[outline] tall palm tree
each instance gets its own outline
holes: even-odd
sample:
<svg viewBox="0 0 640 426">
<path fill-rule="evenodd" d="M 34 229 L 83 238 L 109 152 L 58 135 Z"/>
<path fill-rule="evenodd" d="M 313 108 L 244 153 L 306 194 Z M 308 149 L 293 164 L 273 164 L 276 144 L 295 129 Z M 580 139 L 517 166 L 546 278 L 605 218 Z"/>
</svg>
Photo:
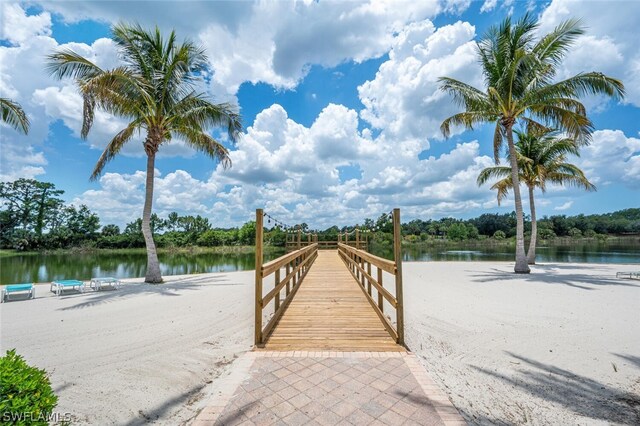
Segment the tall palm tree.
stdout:
<svg viewBox="0 0 640 426">
<path fill-rule="evenodd" d="M 490 28 L 477 45 L 477 49 L 484 77 L 486 87 L 481 90 L 465 83 L 448 77 L 440 77 L 441 89 L 450 94 L 464 110 L 444 120 L 440 128 L 444 136 L 449 137 L 452 126 L 463 126 L 470 130 L 476 125 L 489 122 L 496 123 L 493 140 L 494 156 L 497 164 L 503 140 L 507 141 L 512 178 L 517 224 L 515 273 L 529 273 L 524 247 L 524 229 L 522 203 L 519 187 L 517 159 L 513 137 L 513 126 L 520 121 L 535 130 L 554 128 L 562 130 L 579 144 L 589 144 L 593 127 L 579 98 L 586 94 L 603 94 L 616 98 L 624 97 L 624 87 L 621 81 L 597 72 L 581 73 L 564 80 L 555 81 L 556 74 L 565 55 L 577 37 L 584 33 L 577 20 L 569 20 L 562 23 L 550 33 L 536 40 L 535 33 L 539 25 L 529 14 L 525 14 L 521 19 L 514 23 L 507 17 L 500 26 Z"/>
<path fill-rule="evenodd" d="M 27 134 L 30 126 L 29 120 L 23 109 L 18 103 L 6 98 L 0 98 L 0 114 L 2 121 L 8 124 L 16 130 L 23 132 L 21 133 Z"/>
<path fill-rule="evenodd" d="M 189 41 L 177 42 L 174 30 L 165 41 L 157 27 L 150 32 L 137 25 L 117 24 L 112 30 L 113 38 L 118 47 L 122 65 L 108 70 L 103 70 L 89 60 L 68 49 L 56 52 L 48 56 L 48 66 L 51 74 L 60 79 L 70 77 L 75 79 L 84 101 L 81 137 L 86 138 L 93 124 L 95 109 L 99 108 L 113 115 L 126 118 L 130 123 L 109 142 L 94 168 L 91 179 L 97 179 L 105 167 L 136 134 L 144 133 L 145 137 L 143 144 L 147 158 L 146 181 L 146 193 L 142 219 L 142 229 L 147 249 L 148 260 L 145 282 L 157 283 L 162 281 L 155 245 L 150 225 L 153 192 L 155 156 L 161 146 L 176 137 L 180 138 L 189 146 L 204 153 L 228 167 L 230 163 L 227 149 L 204 130 L 216 126 L 224 127 L 231 141 L 235 142 L 242 132 L 240 117 L 230 104 L 215 104 L 206 99 L 204 94 L 196 92 L 194 84 L 207 69 L 207 59 L 202 48 Z"/>
<path fill-rule="evenodd" d="M 519 172 L 518 179 L 528 187 L 532 227 L 531 232 L 531 238 L 527 254 L 528 264 L 535 264 L 535 253 L 537 238 L 537 225 L 534 198 L 534 189 L 539 188 L 544 194 L 547 183 L 580 187 L 588 191 L 595 191 L 596 187 L 591 183 L 577 166 L 566 162 L 567 155 L 579 156 L 579 150 L 574 141 L 569 138 L 562 138 L 556 137 L 555 132 L 547 131 L 540 134 L 522 132 L 515 130 L 518 139 L 515 145 Z M 511 174 L 511 167 L 505 166 L 486 167 L 479 175 L 477 181 L 478 185 L 484 185 L 488 180 L 500 179 L 491 186 L 491 189 L 497 190 L 497 198 L 499 204 L 513 187 L 513 182 Z"/>
</svg>

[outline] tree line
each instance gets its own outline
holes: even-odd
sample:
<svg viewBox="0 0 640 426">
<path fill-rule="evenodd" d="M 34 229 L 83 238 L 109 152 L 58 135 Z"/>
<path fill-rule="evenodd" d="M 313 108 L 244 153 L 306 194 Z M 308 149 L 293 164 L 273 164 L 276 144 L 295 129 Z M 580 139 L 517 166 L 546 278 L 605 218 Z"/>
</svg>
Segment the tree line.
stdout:
<svg viewBox="0 0 640 426">
<path fill-rule="evenodd" d="M 101 225 L 100 217 L 85 205 L 65 204 L 60 197 L 65 193 L 52 183 L 28 179 L 19 179 L 12 182 L 0 182 L 0 248 L 20 250 L 46 250 L 79 247 L 114 249 L 145 247 L 141 217 L 127 224 L 122 229 L 114 224 Z M 255 222 L 249 221 L 239 227 L 225 228 L 215 227 L 207 217 L 188 215 L 182 216 L 173 211 L 165 219 L 153 213 L 150 218 L 151 230 L 159 247 L 184 247 L 197 246 L 206 247 L 255 245 Z M 450 217 L 434 220 L 414 219 L 402 225 L 403 237 L 409 242 L 433 240 L 465 241 L 491 238 L 498 240 L 513 238 L 516 234 L 516 217 L 513 213 L 485 213 L 475 218 L 463 220 Z M 544 239 L 559 237 L 591 237 L 640 233 L 640 208 L 633 208 L 604 214 L 569 216 L 563 215 L 546 216 L 538 220 L 538 235 Z M 372 241 L 389 242 L 393 231 L 391 217 L 387 212 L 375 219 L 367 218 L 361 223 L 343 227 L 333 226 L 323 230 L 313 230 L 305 223 L 296 224 L 290 229 L 283 229 L 277 226 L 266 227 L 265 244 L 275 246 L 284 246 L 289 232 L 289 238 L 296 238 L 297 231 L 317 234 L 320 241 L 337 241 L 339 233 L 350 231 L 355 227 L 372 232 Z M 530 233 L 530 220 L 524 228 Z"/>
</svg>

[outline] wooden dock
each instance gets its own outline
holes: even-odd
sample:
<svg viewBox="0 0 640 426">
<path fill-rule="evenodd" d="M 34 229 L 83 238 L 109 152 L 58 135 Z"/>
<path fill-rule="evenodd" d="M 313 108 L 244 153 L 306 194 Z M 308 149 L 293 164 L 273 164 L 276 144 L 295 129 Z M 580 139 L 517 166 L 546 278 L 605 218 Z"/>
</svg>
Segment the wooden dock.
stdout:
<svg viewBox="0 0 640 426">
<path fill-rule="evenodd" d="M 337 250 L 319 250 L 319 244 L 308 237 L 307 245 L 267 263 L 262 263 L 263 229 L 263 211 L 259 208 L 256 212 L 256 263 L 255 296 L 255 348 L 273 351 L 364 352 L 386 352 L 405 351 L 402 291 L 402 268 L 400 250 L 400 218 L 398 208 L 393 212 L 394 236 L 394 262 L 373 255 L 355 245 L 348 244 L 348 233 L 337 242 Z M 383 281 L 384 272 L 392 278 Z M 395 323 L 391 320 L 390 313 L 395 315 Z"/>
<path fill-rule="evenodd" d="M 359 285 L 355 280 L 336 251 L 318 251 L 318 257 L 310 269 L 296 294 L 265 343 L 265 349 L 279 351 L 305 350 L 310 351 L 400 351 L 407 350 L 394 341 L 373 309 Z"/>
</svg>

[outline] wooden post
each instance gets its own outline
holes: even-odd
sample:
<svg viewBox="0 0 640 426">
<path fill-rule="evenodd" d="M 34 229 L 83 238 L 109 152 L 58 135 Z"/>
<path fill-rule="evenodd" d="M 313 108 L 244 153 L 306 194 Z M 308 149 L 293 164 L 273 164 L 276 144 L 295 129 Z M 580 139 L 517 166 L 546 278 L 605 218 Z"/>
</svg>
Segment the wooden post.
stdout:
<svg viewBox="0 0 640 426">
<path fill-rule="evenodd" d="M 280 292 L 279 292 L 275 295 L 274 310 L 275 311 L 279 310 L 280 305 Z M 279 269 L 275 271 L 275 287 L 277 287 L 280 283 L 280 269 Z"/>
<path fill-rule="evenodd" d="M 356 228 L 355 234 L 356 242 L 356 249 L 359 249 L 360 243 L 360 233 L 359 228 Z"/>
<path fill-rule="evenodd" d="M 291 280 L 290 278 L 287 282 L 286 287 L 286 295 L 287 297 L 290 293 L 291 287 Z M 290 263 L 287 263 L 286 266 L 285 272 L 285 276 L 288 277 L 291 271 Z"/>
<path fill-rule="evenodd" d="M 378 306 L 381 312 L 384 312 L 384 302 L 382 293 L 379 291 L 377 292 L 378 296 Z M 377 279 L 380 286 L 381 287 L 383 287 L 383 271 L 379 266 L 377 269 Z"/>
<path fill-rule="evenodd" d="M 402 278 L 402 252 L 401 243 L 402 239 L 401 232 L 401 228 L 400 209 L 396 208 L 393 211 L 394 248 L 394 258 L 396 269 L 395 277 L 397 306 L 396 308 L 397 324 L 398 344 L 404 345 L 404 328 L 403 301 Z"/>
<path fill-rule="evenodd" d="M 367 288 L 369 296 L 373 295 L 372 294 L 372 289 L 371 291 L 372 286 L 371 282 L 368 277 L 367 280 Z M 369 262 L 367 262 L 367 272 L 370 277 L 372 272 L 371 267 L 371 263 Z"/>
<path fill-rule="evenodd" d="M 263 246 L 263 209 L 256 209 L 256 216 L 255 265 L 255 346 L 262 344 L 262 301 L 263 293 L 262 284 Z"/>
<path fill-rule="evenodd" d="M 307 242 L 308 244 L 306 245 L 310 245 L 311 243 L 311 234 L 307 234 Z"/>
<path fill-rule="evenodd" d="M 297 237 L 297 248 L 300 249 L 301 247 L 301 230 L 299 227 Z"/>
</svg>

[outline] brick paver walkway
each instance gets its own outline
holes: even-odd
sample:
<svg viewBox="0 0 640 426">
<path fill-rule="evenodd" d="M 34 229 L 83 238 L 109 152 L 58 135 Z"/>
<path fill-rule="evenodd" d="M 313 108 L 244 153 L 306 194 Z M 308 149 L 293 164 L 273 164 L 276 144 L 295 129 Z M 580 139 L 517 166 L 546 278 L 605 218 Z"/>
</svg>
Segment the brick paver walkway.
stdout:
<svg viewBox="0 0 640 426">
<path fill-rule="evenodd" d="M 235 375 L 236 384 L 226 383 L 226 391 L 220 392 L 200 414 L 193 424 L 198 426 L 209 425 L 427 425 L 461 426 L 466 424 L 447 398 L 430 378 L 415 356 L 409 353 L 331 352 L 251 352 L 240 363 L 246 374 Z"/>
</svg>

